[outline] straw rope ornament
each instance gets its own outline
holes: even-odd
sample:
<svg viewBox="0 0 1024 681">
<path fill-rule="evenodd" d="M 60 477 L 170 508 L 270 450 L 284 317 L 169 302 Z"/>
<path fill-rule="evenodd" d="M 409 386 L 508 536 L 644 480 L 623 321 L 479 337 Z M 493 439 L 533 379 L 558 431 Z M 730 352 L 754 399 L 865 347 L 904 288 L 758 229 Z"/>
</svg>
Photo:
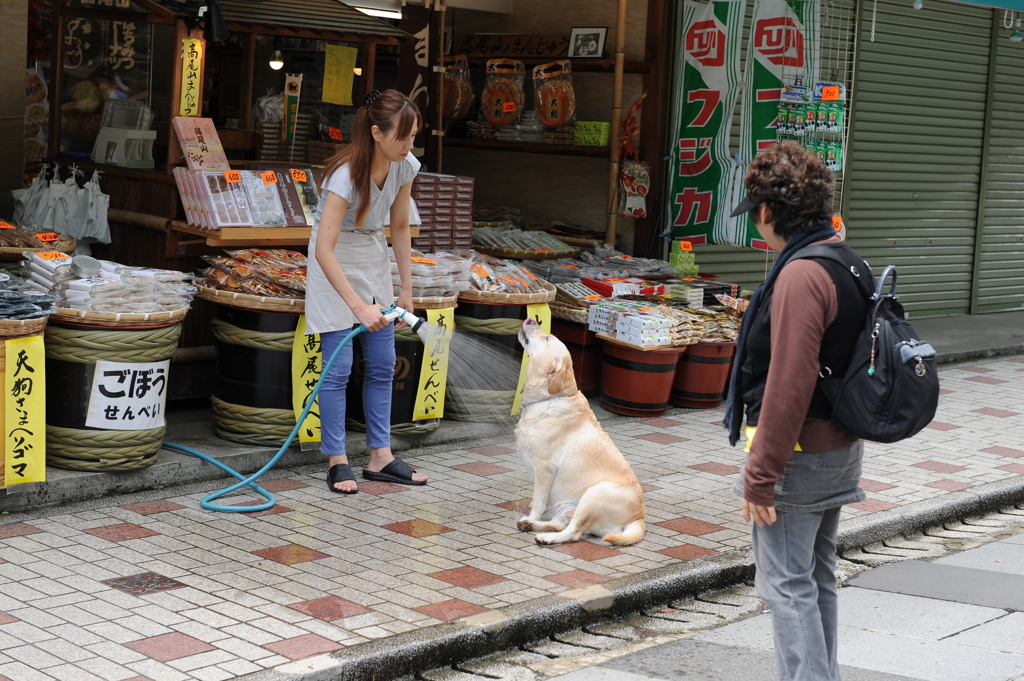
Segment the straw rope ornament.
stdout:
<svg viewBox="0 0 1024 681">
<path fill-rule="evenodd" d="M 271 408 L 257 408 L 225 402 L 215 396 L 211 396 L 211 406 L 215 433 L 221 438 L 237 443 L 261 446 L 281 446 L 295 425 L 295 415 L 292 410 Z"/>
<path fill-rule="evenodd" d="M 94 364 L 98 361 L 111 361 L 133 363 L 153 362 L 168 359 L 174 354 L 181 331 L 180 323 L 170 326 L 148 330 L 134 331 L 70 329 L 54 325 L 48 327 L 45 334 L 46 348 L 46 358 L 84 364 Z"/>
<path fill-rule="evenodd" d="M 212 330 L 215 338 L 225 343 L 247 347 L 255 349 L 291 353 L 295 335 L 295 331 L 277 332 L 256 331 L 241 328 L 219 319 L 214 319 L 212 323 Z"/>
</svg>

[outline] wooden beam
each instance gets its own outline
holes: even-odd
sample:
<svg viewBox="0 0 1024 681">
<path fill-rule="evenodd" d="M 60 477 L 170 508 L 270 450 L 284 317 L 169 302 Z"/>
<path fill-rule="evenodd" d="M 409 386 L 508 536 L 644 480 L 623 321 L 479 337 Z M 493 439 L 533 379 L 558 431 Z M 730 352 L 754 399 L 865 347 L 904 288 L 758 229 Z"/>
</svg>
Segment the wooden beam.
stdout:
<svg viewBox="0 0 1024 681">
<path fill-rule="evenodd" d="M 50 117 L 47 156 L 54 158 L 59 157 L 61 130 L 61 113 L 63 101 L 64 55 L 65 32 L 64 7 L 65 0 L 57 0 L 54 9 L 54 20 L 53 39 L 51 51 L 51 81 L 50 85 L 52 97 L 49 113 Z"/>
<path fill-rule="evenodd" d="M 174 25 L 174 18 L 169 18 L 162 15 L 147 13 L 115 11 L 73 7 L 65 7 L 62 11 L 62 15 L 66 17 L 100 20 L 128 21 L 140 24 Z"/>
<path fill-rule="evenodd" d="M 150 12 L 170 20 L 171 24 L 177 19 L 177 15 L 175 13 L 159 4 L 150 0 L 135 0 L 136 3 Z"/>
<path fill-rule="evenodd" d="M 338 32 L 325 29 L 297 28 L 275 24 L 261 24 L 231 20 L 226 22 L 228 30 L 233 32 L 252 33 L 293 37 L 305 37 L 320 40 L 361 43 L 372 43 L 390 45 L 397 45 L 399 40 L 395 37 L 372 36 L 359 34 Z"/>
<path fill-rule="evenodd" d="M 240 128 L 245 131 L 251 128 L 251 113 L 253 94 L 256 36 L 250 33 L 243 38 L 242 57 L 242 79 L 240 97 L 242 111 L 240 117 Z"/>
<path fill-rule="evenodd" d="M 360 48 L 360 53 L 362 65 L 361 79 L 362 87 L 362 98 L 374 89 L 376 54 L 376 43 L 364 43 Z"/>
</svg>

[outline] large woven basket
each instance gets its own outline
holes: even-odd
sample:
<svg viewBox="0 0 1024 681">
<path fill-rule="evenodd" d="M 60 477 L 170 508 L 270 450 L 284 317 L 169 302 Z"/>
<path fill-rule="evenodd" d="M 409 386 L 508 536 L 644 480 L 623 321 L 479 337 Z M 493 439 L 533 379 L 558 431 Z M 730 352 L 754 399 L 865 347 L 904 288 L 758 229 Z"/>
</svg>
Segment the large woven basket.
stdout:
<svg viewBox="0 0 1024 681">
<path fill-rule="evenodd" d="M 182 321 L 189 310 L 184 309 L 155 313 L 103 313 L 63 308 L 59 308 L 57 313 L 50 316 L 50 320 L 54 322 L 110 327 L 146 327 L 166 325 Z"/>
<path fill-rule="evenodd" d="M 573 307 L 556 302 L 549 305 L 553 317 L 582 324 L 588 324 L 588 310 L 585 308 Z"/>
<path fill-rule="evenodd" d="M 554 300 L 556 295 L 556 288 L 548 282 L 541 282 L 546 291 L 528 294 L 514 293 L 500 293 L 484 292 L 473 289 L 468 289 L 459 293 L 458 300 L 472 302 L 481 302 L 511 305 L 534 304 L 548 303 Z"/>
<path fill-rule="evenodd" d="M 220 304 L 241 309 L 302 315 L 305 310 L 305 300 L 301 298 L 280 298 L 247 294 L 210 288 L 202 285 L 197 285 L 198 291 L 197 297 Z"/>
<path fill-rule="evenodd" d="M 46 243 L 38 242 L 42 245 L 38 248 L 12 247 L 0 247 L 0 261 L 15 261 L 23 259 L 23 254 L 27 252 L 48 252 L 55 251 L 70 255 L 77 247 L 77 241 L 66 238 L 59 239 L 61 240 Z"/>
<path fill-rule="evenodd" d="M 448 297 L 436 297 L 414 298 L 412 299 L 414 310 L 443 309 L 452 308 L 457 306 L 457 296 L 452 296 Z"/>
<path fill-rule="evenodd" d="M 45 329 L 47 321 L 47 316 L 35 319 L 19 320 L 10 320 L 4 319 L 0 320 L 0 339 L 15 338 L 37 334 Z"/>
</svg>

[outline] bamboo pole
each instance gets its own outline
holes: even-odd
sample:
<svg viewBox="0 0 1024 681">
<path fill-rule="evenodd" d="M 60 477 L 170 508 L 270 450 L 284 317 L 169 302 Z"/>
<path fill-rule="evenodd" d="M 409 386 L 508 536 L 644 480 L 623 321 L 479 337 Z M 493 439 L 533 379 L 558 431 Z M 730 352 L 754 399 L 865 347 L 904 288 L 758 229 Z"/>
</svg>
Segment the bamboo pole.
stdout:
<svg viewBox="0 0 1024 681">
<path fill-rule="evenodd" d="M 628 0 L 618 0 L 616 32 L 616 46 L 610 131 L 610 160 L 606 231 L 605 238 L 607 243 L 614 245 L 616 236 L 617 204 L 617 188 L 620 165 L 621 143 L 622 93 L 624 67 L 626 18 Z"/>
</svg>

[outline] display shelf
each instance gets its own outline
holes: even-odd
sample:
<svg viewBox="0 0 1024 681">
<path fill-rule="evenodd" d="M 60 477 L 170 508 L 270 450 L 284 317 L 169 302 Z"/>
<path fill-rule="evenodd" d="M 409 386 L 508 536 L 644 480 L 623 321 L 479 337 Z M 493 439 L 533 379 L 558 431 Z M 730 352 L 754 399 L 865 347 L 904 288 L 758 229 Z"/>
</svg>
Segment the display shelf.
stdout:
<svg viewBox="0 0 1024 681">
<path fill-rule="evenodd" d="M 238 227 L 209 230 L 191 226 L 183 221 L 175 220 L 170 222 L 169 228 L 175 232 L 206 237 L 206 245 L 215 247 L 270 246 L 303 246 L 309 243 L 311 227 Z M 419 237 L 420 227 L 414 225 L 410 227 L 411 238 Z M 390 230 L 386 225 L 384 229 L 386 238 L 390 239 Z"/>
<path fill-rule="evenodd" d="M 567 145 L 521 142 L 509 142 L 497 140 L 492 140 L 444 137 L 444 143 L 445 147 L 479 149 L 573 156 L 579 156 L 599 158 L 608 158 L 610 154 L 610 148 L 606 146 L 591 146 Z"/>
<path fill-rule="evenodd" d="M 585 59 L 577 58 L 569 60 L 572 66 L 572 73 L 614 73 L 615 59 Z M 624 73 L 637 74 L 647 73 L 649 67 L 646 62 L 639 61 L 624 61 Z M 524 58 L 514 57 L 528 68 L 538 65 L 567 59 L 564 57 Z M 468 57 L 469 66 L 484 67 L 489 58 L 480 57 Z"/>
</svg>

